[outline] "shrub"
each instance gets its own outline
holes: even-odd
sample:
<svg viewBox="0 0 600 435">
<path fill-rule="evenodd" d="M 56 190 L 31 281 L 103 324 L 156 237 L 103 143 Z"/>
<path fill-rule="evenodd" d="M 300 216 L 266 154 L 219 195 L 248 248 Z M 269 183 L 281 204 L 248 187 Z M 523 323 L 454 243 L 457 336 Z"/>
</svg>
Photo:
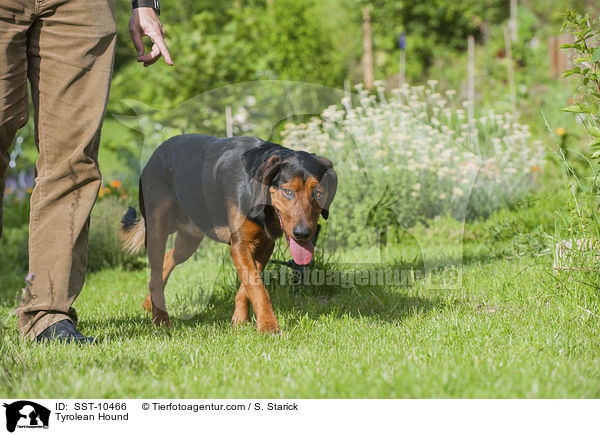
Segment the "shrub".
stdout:
<svg viewBox="0 0 600 435">
<path fill-rule="evenodd" d="M 3 233 L 0 242 L 0 264 L 2 268 L 1 274 L 13 272 L 24 276 L 28 268 L 28 229 L 29 217 L 30 191 L 23 189 L 6 188 L 4 202 Z"/>
<path fill-rule="evenodd" d="M 5 227 L 0 242 L 0 262 L 5 270 L 15 270 L 24 273 L 28 270 L 28 225 L 23 225 L 18 227 Z"/>
<path fill-rule="evenodd" d="M 89 238 L 88 271 L 94 271 L 109 267 L 121 266 L 127 268 L 140 268 L 144 266 L 143 254 L 131 255 L 122 251 L 118 237 L 119 222 L 128 205 L 125 201 L 129 196 L 119 183 L 112 181 L 109 186 L 101 188 L 101 196 L 92 212 Z M 13 194 L 9 194 L 5 200 L 5 209 L 6 215 L 4 231 L 0 244 L 0 262 L 6 270 L 16 270 L 19 274 L 26 273 L 28 266 L 28 227 L 29 195 L 25 195 L 18 198 Z"/>
<path fill-rule="evenodd" d="M 144 266 L 144 259 L 143 254 L 131 255 L 122 251 L 118 235 L 119 224 L 120 220 L 127 209 L 127 204 L 120 197 L 110 196 L 100 198 L 93 210 L 91 217 L 88 253 L 88 271 L 94 271 L 110 267 L 121 266 L 125 268 L 140 268 Z"/>
<path fill-rule="evenodd" d="M 567 224 L 570 239 L 577 237 L 592 237 L 598 240 L 600 233 L 600 225 L 597 211 L 599 206 L 598 195 L 600 191 L 600 169 L 597 163 L 592 163 L 590 159 L 595 161 L 600 160 L 600 46 L 600 31 L 596 30 L 597 21 L 592 20 L 589 14 L 581 15 L 573 11 L 566 11 L 564 17 L 563 31 L 566 27 L 574 38 L 574 42 L 570 44 L 563 44 L 561 48 L 574 55 L 573 67 L 564 72 L 563 77 L 573 76 L 578 78 L 579 92 L 572 104 L 561 110 L 577 114 L 588 133 L 591 141 L 588 145 L 593 154 L 583 154 L 592 172 L 592 176 L 588 179 L 578 173 L 576 163 L 562 143 L 560 145 L 559 153 L 570 179 L 572 191 L 574 192 L 569 216 L 563 219 Z M 579 190 L 579 198 L 575 192 Z"/>
<path fill-rule="evenodd" d="M 429 87 L 410 87 L 406 85 L 385 96 L 382 83 L 378 83 L 378 95 L 370 95 L 360 87 L 356 101 L 348 97 L 343 98 L 340 106 L 332 106 L 306 124 L 288 125 L 282 134 L 284 145 L 325 155 L 333 159 L 340 179 L 338 194 L 333 204 L 335 214 L 343 216 L 343 228 L 347 240 L 356 243 L 366 242 L 369 236 L 389 227 L 399 226 L 405 228 L 447 213 L 458 219 L 486 217 L 493 211 L 522 199 L 533 189 L 536 176 L 543 164 L 543 150 L 539 143 L 532 143 L 528 126 L 517 123 L 509 113 L 497 114 L 492 111 L 469 121 L 465 109 L 469 104 L 453 101 L 455 93 L 447 90 L 445 97 L 435 91 L 436 81 L 429 81 Z"/>
<path fill-rule="evenodd" d="M 31 189 L 26 192 L 23 188 L 13 192 L 12 193 L 10 188 L 6 188 L 3 206 L 4 213 L 3 220 L 4 229 L 20 227 L 29 223 L 30 197 Z"/>
</svg>

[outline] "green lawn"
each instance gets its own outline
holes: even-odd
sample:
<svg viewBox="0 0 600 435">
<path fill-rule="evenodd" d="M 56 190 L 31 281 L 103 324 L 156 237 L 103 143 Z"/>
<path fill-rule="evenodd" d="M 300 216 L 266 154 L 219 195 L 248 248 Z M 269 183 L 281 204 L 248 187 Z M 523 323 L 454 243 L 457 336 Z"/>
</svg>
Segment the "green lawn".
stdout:
<svg viewBox="0 0 600 435">
<path fill-rule="evenodd" d="M 435 289 L 428 277 L 409 286 L 299 287 L 271 284 L 273 305 L 284 332 L 279 336 L 259 335 L 252 325 L 235 330 L 230 327 L 237 278 L 229 269 L 221 270 L 217 253 L 225 252 L 215 245 L 174 273 L 169 293 L 175 320 L 170 332 L 154 328 L 140 306 L 146 294 L 146 271 L 108 270 L 91 274 L 77 304 L 83 332 L 104 338 L 100 344 L 90 347 L 34 344 L 20 340 L 15 330 L 16 319 L 10 316 L 18 278 L 6 278 L 0 286 L 0 318 L 5 318 L 0 341 L 0 397 L 82 397 L 286 398 L 600 398 L 600 314 L 597 283 L 551 273 L 552 258 L 544 245 L 522 248 L 516 241 L 527 232 L 528 241 L 536 239 L 533 221 L 541 219 L 535 207 L 467 226 L 462 257 L 455 244 L 446 249 L 440 245 L 427 247 L 428 253 L 440 253 L 464 261 L 462 286 L 455 289 Z M 385 259 L 400 264 L 411 258 L 411 246 L 390 246 Z M 351 249 L 336 257 L 344 263 L 372 257 L 374 249 Z M 172 289 L 185 287 L 214 289 L 194 297 Z M 436 272 L 439 279 L 453 269 L 449 265 Z M 424 234 L 437 231 L 434 223 Z"/>
</svg>

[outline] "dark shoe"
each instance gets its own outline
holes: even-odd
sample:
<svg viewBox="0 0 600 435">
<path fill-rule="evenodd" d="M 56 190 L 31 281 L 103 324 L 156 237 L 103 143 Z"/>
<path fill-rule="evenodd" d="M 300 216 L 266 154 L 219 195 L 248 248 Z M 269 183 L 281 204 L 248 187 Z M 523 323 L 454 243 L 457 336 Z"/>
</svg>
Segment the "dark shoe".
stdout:
<svg viewBox="0 0 600 435">
<path fill-rule="evenodd" d="M 36 342 L 49 341 L 56 341 L 68 343 L 74 342 L 84 344 L 92 344 L 97 340 L 93 337 L 87 337 L 82 335 L 69 320 L 65 319 L 52 325 L 46 329 L 36 337 Z"/>
</svg>

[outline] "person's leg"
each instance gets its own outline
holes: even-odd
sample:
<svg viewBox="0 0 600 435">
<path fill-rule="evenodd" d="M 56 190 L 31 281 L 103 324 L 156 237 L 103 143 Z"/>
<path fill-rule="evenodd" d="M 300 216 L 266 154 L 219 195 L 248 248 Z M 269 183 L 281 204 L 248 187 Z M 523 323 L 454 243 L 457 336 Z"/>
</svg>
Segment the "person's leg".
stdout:
<svg viewBox="0 0 600 435">
<path fill-rule="evenodd" d="M 6 175 L 10 159 L 8 150 L 12 143 L 18 129 L 25 125 L 28 119 L 27 78 L 27 31 L 33 19 L 33 10 L 34 0 L 3 0 L 0 6 L 0 140 L 0 238 L 2 234 L 3 200 Z"/>
<path fill-rule="evenodd" d="M 24 336 L 34 338 L 51 325 L 66 319 L 76 324 L 77 318 L 72 305 L 83 287 L 86 268 L 89 219 L 101 182 L 97 159 L 100 131 L 106 108 L 112 71 L 116 33 L 113 0 L 44 0 L 40 5 L 39 15 L 31 27 L 28 36 L 28 75 L 31 82 L 39 157 L 36 165 L 37 177 L 31 200 L 29 247 L 29 272 L 34 276 L 29 292 L 19 308 L 19 329 Z"/>
</svg>

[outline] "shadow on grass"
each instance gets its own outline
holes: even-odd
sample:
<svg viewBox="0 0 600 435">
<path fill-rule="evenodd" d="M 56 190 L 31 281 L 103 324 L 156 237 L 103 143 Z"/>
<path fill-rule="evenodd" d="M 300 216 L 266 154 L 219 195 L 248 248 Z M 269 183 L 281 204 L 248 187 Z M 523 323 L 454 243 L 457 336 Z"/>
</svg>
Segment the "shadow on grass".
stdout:
<svg viewBox="0 0 600 435">
<path fill-rule="evenodd" d="M 285 282 L 274 280 L 266 284 L 276 313 L 281 317 L 285 317 L 287 326 L 294 325 L 301 316 L 316 320 L 324 316 L 338 318 L 346 316 L 395 324 L 415 315 L 461 303 L 458 299 L 436 295 L 439 291 L 416 292 L 413 287 L 420 279 L 419 271 L 424 265 L 418 261 L 395 261 L 385 265 L 388 269 L 410 271 L 406 277 L 401 276 L 402 284 L 362 285 L 354 283 L 320 284 L 306 285 L 302 283 L 297 285 L 293 284 L 292 270 L 284 266 L 270 264 L 266 270 L 276 273 L 276 277 L 287 276 L 289 280 Z M 153 327 L 149 313 L 143 311 L 141 307 L 144 297 L 130 296 L 139 299 L 138 312 L 125 312 L 116 308 L 105 317 L 91 317 L 81 310 L 80 329 L 86 333 L 96 334 L 107 340 L 116 340 L 170 334 L 162 328 Z M 197 310 L 197 314 L 188 318 L 179 318 L 171 312 L 174 332 L 179 328 L 195 328 L 201 325 L 227 329 L 234 309 L 234 300 L 239 284 L 239 279 L 233 268 L 226 268 L 219 276 L 206 306 Z M 319 262 L 313 268 L 328 272 L 360 272 L 369 273 L 377 270 L 378 264 L 358 265 L 345 265 L 329 261 Z M 0 293 L 0 304 L 14 305 L 14 294 Z M 190 295 L 185 304 L 194 305 L 193 295 Z M 445 270 L 441 267 L 436 273 L 443 274 Z"/>
<path fill-rule="evenodd" d="M 269 282 L 267 286 L 276 314 L 279 313 L 286 317 L 288 325 L 295 322 L 297 317 L 306 317 L 317 320 L 323 316 L 364 318 L 389 323 L 397 323 L 418 313 L 425 313 L 434 309 L 455 305 L 461 301 L 448 297 L 415 295 L 411 287 L 417 281 L 413 280 L 410 284 L 405 286 L 391 285 L 354 285 L 350 286 L 336 285 L 308 285 L 276 282 Z M 211 310 L 203 312 L 188 320 L 178 320 L 179 324 L 191 327 L 201 324 L 229 321 L 233 312 L 235 295 L 239 285 L 239 280 L 233 271 L 227 275 L 218 285 L 219 291 L 214 292 L 210 300 Z M 329 270 L 336 265 L 330 264 L 321 264 L 316 267 Z M 268 270 L 275 270 L 283 266 L 269 266 Z M 414 266 L 405 262 L 404 267 Z M 368 272 L 368 268 L 362 270 Z"/>
<path fill-rule="evenodd" d="M 273 283 L 267 285 L 276 315 L 286 318 L 286 327 L 294 326 L 303 318 L 318 320 L 324 316 L 337 318 L 348 317 L 397 324 L 417 314 L 423 314 L 435 309 L 452 306 L 461 302 L 457 299 L 448 297 L 416 295 L 410 287 L 388 286 L 354 286 L 346 288 L 340 286 L 324 285 L 320 286 L 314 285 L 309 286 L 288 284 Z M 175 333 L 179 328 L 192 329 L 202 326 L 209 326 L 218 329 L 227 330 L 234 308 L 234 299 L 240 282 L 234 272 L 225 274 L 216 286 L 208 304 L 200 313 L 188 319 L 179 319 L 172 315 L 173 327 L 171 332 Z M 139 314 L 134 314 L 93 319 L 82 319 L 81 326 L 84 331 L 97 331 L 108 340 L 115 340 L 145 336 L 162 336 L 171 334 L 167 329 L 154 327 L 151 322 L 150 314 L 142 311 L 141 304 L 144 298 L 139 298 Z"/>
</svg>

